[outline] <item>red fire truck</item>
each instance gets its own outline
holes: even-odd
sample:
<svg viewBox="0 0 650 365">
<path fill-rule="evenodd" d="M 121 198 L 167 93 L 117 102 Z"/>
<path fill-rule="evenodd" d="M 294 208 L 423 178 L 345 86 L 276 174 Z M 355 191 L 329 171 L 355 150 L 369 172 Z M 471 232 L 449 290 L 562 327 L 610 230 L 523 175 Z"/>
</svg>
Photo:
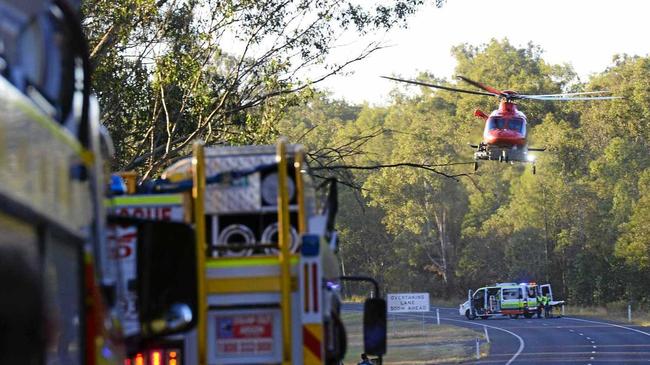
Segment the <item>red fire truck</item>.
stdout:
<svg viewBox="0 0 650 365">
<path fill-rule="evenodd" d="M 100 126 L 97 101 L 90 91 L 90 66 L 74 0 L 35 0 L 13 1 L 0 0 L 0 286 L 3 290 L 0 305 L 0 364 L 55 364 L 76 365 L 123 364 L 128 345 L 137 346 L 142 340 L 155 338 L 157 334 L 140 330 L 125 337 L 122 322 L 124 309 L 117 304 L 126 302 L 120 287 L 122 272 L 112 255 L 127 253 L 113 251 L 106 243 L 106 237 L 114 234 L 107 223 L 104 205 L 107 163 L 112 147 L 110 139 Z M 140 322 L 170 332 L 181 327 L 175 321 L 184 309 L 162 300 L 170 294 L 166 287 L 154 287 L 145 281 L 151 277 L 141 274 L 135 284 L 140 303 Z M 184 227 L 162 226 L 152 221 L 131 221 L 132 232 L 139 240 L 137 269 L 144 273 L 157 269 L 154 257 L 167 254 L 182 258 L 184 248 L 160 239 L 159 235 L 177 231 L 182 233 Z M 180 266 L 175 274 L 180 278 L 188 270 Z M 156 313 L 169 313 L 162 320 Z M 150 245 L 158 238 L 162 245 Z"/>
</svg>

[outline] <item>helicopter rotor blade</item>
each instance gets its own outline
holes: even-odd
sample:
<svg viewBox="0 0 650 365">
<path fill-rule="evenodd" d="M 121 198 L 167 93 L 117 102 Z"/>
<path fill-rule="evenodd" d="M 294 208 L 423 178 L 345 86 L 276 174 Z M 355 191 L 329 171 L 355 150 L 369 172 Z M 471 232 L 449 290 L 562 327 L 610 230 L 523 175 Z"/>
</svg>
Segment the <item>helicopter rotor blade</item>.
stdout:
<svg viewBox="0 0 650 365">
<path fill-rule="evenodd" d="M 523 96 L 550 97 L 557 97 L 576 96 L 583 95 L 604 94 L 609 94 L 613 93 L 610 91 L 603 90 L 599 91 L 579 92 L 570 93 L 550 94 L 520 94 Z"/>
<path fill-rule="evenodd" d="M 491 93 L 487 92 L 475 91 L 450 87 L 439 85 L 422 82 L 413 80 L 408 80 L 402 79 L 386 76 L 380 76 L 380 77 L 391 80 L 401 82 L 422 86 L 440 89 L 454 92 L 458 92 L 479 95 L 495 96 L 499 96 L 499 94 Z"/>
<path fill-rule="evenodd" d="M 494 94 L 498 96 L 503 96 L 505 95 L 503 91 L 497 89 L 479 82 L 475 81 L 472 80 L 460 75 L 455 76 L 461 80 L 466 82 L 474 86 L 484 90 L 492 94 Z"/>
<path fill-rule="evenodd" d="M 623 99 L 619 96 L 604 96 L 603 94 L 612 93 L 607 90 L 556 94 L 521 94 L 511 91 L 503 91 L 473 80 L 467 78 L 458 74 L 457 78 L 485 91 L 476 91 L 456 88 L 412 80 L 401 79 L 387 76 L 380 76 L 390 80 L 451 91 L 456 92 L 479 95 L 495 96 L 505 98 L 509 100 L 526 99 L 530 100 L 551 101 L 578 101 L 601 100 L 606 100 Z"/>
<path fill-rule="evenodd" d="M 601 100 L 608 100 L 621 99 L 624 97 L 616 96 L 600 96 L 586 97 L 582 96 L 572 97 L 548 96 L 526 95 L 518 95 L 518 98 L 523 99 L 535 100 L 548 101 L 578 101 Z"/>
</svg>

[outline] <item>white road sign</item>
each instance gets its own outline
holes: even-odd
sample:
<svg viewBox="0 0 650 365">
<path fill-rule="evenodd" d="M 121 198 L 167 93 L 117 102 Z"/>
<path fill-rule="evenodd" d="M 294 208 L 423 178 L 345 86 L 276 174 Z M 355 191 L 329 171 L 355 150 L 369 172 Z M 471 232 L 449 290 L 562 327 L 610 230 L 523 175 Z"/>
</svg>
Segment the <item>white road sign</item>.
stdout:
<svg viewBox="0 0 650 365">
<path fill-rule="evenodd" d="M 387 300 L 388 310 L 389 313 L 424 312 L 428 312 L 430 303 L 429 298 L 429 293 L 399 293 L 395 294 L 388 294 Z"/>
</svg>

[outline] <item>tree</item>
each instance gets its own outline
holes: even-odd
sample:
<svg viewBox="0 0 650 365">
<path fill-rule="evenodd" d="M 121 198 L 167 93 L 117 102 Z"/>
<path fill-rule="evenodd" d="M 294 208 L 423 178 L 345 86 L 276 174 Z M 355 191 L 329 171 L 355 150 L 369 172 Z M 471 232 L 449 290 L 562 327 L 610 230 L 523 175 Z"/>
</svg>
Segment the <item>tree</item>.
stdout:
<svg viewBox="0 0 650 365">
<path fill-rule="evenodd" d="M 537 175 L 532 174 L 529 167 L 485 162 L 475 175 L 469 166 L 460 164 L 470 159 L 471 152 L 462 142 L 478 137 L 481 125 L 471 115 L 474 107 L 493 108 L 494 100 L 427 89 L 415 97 L 393 91 L 391 104 L 381 107 L 351 106 L 325 99 L 310 103 L 308 108 L 291 112 L 283 130 L 301 136 L 308 146 L 319 174 L 338 177 L 356 190 L 346 190 L 341 208 L 345 217 L 339 223 L 346 270 L 376 275 L 389 290 L 428 290 L 441 295 L 464 295 L 467 289 L 501 281 L 532 280 L 552 282 L 556 295 L 575 303 L 594 305 L 622 299 L 647 301 L 650 275 L 650 246 L 646 221 L 650 213 L 650 163 L 647 134 L 650 68 L 649 58 L 617 57 L 613 66 L 586 83 L 579 82 L 570 67 L 546 64 L 537 46 L 515 47 L 506 41 L 492 41 L 485 46 L 457 46 L 459 73 L 500 87 L 507 86 L 523 92 L 549 92 L 609 89 L 627 99 L 601 102 L 529 103 L 521 106 L 531 122 L 529 136 L 534 144 L 548 149 L 537 156 Z M 418 79 L 439 82 L 433 75 L 423 73 Z"/>
<path fill-rule="evenodd" d="M 310 96 L 312 86 L 382 48 L 379 43 L 371 40 L 363 50 L 338 63 L 328 61 L 327 56 L 338 43 L 342 34 L 352 32 L 366 34 L 405 24 L 404 20 L 425 2 L 421 0 L 397 0 L 373 7 L 352 1 L 280 0 L 247 1 L 243 0 L 122 0 L 118 1 L 87 1 L 83 3 L 84 22 L 91 46 L 91 60 L 95 68 L 95 86 L 103 111 L 104 123 L 118 142 L 116 168 L 129 169 L 140 168 L 145 178 L 183 154 L 192 140 L 201 138 L 212 144 L 267 142 L 277 133 L 276 124 L 287 107 L 301 103 Z M 436 5 L 441 6 L 443 1 L 437 0 Z"/>
<path fill-rule="evenodd" d="M 641 175 L 639 182 L 640 199 L 635 202 L 629 222 L 622 225 L 622 233 L 616 244 L 616 254 L 626 260 L 629 264 L 634 266 L 641 270 L 646 271 L 650 269 L 650 227 L 647 223 L 648 217 L 650 217 L 650 169 L 645 169 Z"/>
</svg>

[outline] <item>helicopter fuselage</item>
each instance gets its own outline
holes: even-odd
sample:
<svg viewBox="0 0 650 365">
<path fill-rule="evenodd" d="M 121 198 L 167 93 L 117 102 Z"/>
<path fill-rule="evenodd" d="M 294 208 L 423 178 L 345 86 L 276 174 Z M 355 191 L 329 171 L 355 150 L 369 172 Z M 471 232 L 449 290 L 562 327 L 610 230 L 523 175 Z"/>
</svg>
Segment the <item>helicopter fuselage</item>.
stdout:
<svg viewBox="0 0 650 365">
<path fill-rule="evenodd" d="M 521 161 L 528 161 L 527 154 L 527 141 L 526 137 L 527 129 L 527 123 L 526 116 L 516 108 L 516 104 L 506 100 L 502 100 L 498 109 L 493 111 L 485 120 L 485 126 L 483 136 L 483 141 L 478 145 L 474 156 L 476 160 Z"/>
<path fill-rule="evenodd" d="M 526 145 L 527 122 L 526 116 L 519 111 L 514 103 L 502 100 L 498 109 L 492 112 L 485 121 L 485 127 L 483 135 L 483 143 L 487 145 L 491 145 L 504 148 L 518 146 L 522 146 Z"/>
</svg>

